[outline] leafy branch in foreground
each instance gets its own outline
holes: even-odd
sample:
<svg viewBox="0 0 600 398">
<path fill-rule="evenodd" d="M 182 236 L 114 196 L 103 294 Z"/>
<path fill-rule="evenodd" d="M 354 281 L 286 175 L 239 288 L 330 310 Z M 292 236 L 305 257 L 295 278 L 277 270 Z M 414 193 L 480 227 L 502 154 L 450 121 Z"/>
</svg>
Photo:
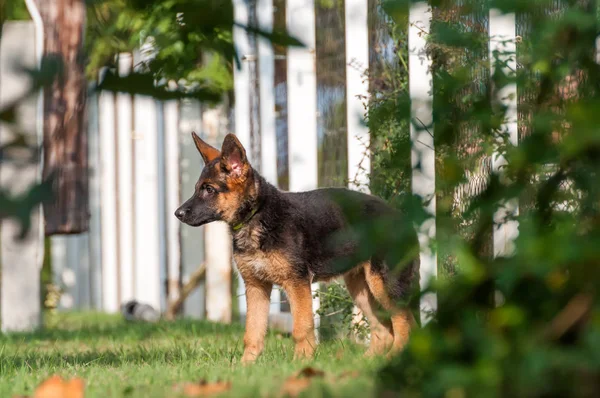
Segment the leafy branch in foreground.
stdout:
<svg viewBox="0 0 600 398">
<path fill-rule="evenodd" d="M 437 280 L 429 289 L 438 295 L 438 309 L 432 322 L 414 332 L 405 351 L 382 369 L 379 375 L 379 392 L 428 397 L 449 396 L 523 397 L 528 396 L 584 397 L 600 395 L 600 334 L 598 288 L 600 284 L 600 120 L 600 68 L 595 59 L 595 42 L 599 25 L 594 1 L 535 1 L 464 1 L 460 7 L 451 1 L 433 1 L 434 22 L 428 39 L 434 63 L 434 118 L 438 172 L 436 186 L 438 198 L 437 243 L 454 260 L 455 274 Z M 517 32 L 521 37 L 516 56 L 520 67 L 515 75 L 485 75 L 491 62 L 480 45 L 487 42 L 486 16 L 492 6 L 517 15 Z M 447 198 L 470 176 L 464 171 L 497 148 L 509 161 L 502 177 L 490 175 L 483 190 L 462 207 L 453 210 Z M 508 200 L 519 200 L 519 233 L 514 254 L 507 257 L 492 257 L 489 247 L 494 213 Z M 497 89 L 512 83 L 518 83 L 519 146 L 497 145 L 506 108 L 491 106 L 491 81 Z M 408 9 L 406 1 L 389 0 L 395 19 Z M 472 220 L 469 234 L 460 233 L 464 219 Z M 483 54 L 476 63 L 471 61 L 473 54 Z"/>
<path fill-rule="evenodd" d="M 89 4 L 87 36 L 89 62 L 87 66 L 88 78 L 95 80 L 103 67 L 115 68 L 117 55 L 124 52 L 136 54 L 134 69 L 136 73 L 127 77 L 109 71 L 98 88 L 153 96 L 158 99 L 184 98 L 189 97 L 211 102 L 218 100 L 233 87 L 232 68 L 241 66 L 241 60 L 233 41 L 233 26 L 246 30 L 251 34 L 260 36 L 279 46 L 302 46 L 300 42 L 281 30 L 266 31 L 256 26 L 245 25 L 234 20 L 232 1 L 206 0 L 135 1 L 117 0 L 97 0 Z"/>
</svg>

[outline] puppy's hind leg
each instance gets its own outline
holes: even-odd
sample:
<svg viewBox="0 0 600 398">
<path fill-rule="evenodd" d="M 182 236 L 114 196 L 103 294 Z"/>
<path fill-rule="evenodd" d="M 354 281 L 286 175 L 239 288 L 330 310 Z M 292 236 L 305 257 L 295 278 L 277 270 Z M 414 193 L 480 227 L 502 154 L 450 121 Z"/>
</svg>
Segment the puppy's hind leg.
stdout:
<svg viewBox="0 0 600 398">
<path fill-rule="evenodd" d="M 390 322 L 384 319 L 380 319 L 376 313 L 377 302 L 369 290 L 365 277 L 365 271 L 363 266 L 351 271 L 344 275 L 344 279 L 348 290 L 355 303 L 368 320 L 370 326 L 371 334 L 370 345 L 365 354 L 367 356 L 382 355 L 386 353 L 392 345 L 394 338 L 392 326 Z"/>
<path fill-rule="evenodd" d="M 383 272 L 380 268 L 374 269 L 372 262 L 365 265 L 365 276 L 369 289 L 377 301 L 381 304 L 383 308 L 391 314 L 391 320 L 394 337 L 392 347 L 389 353 L 389 356 L 402 351 L 405 346 L 408 342 L 411 329 L 416 323 L 411 311 L 409 307 L 402 307 L 397 304 L 389 292 L 384 279 Z"/>
</svg>

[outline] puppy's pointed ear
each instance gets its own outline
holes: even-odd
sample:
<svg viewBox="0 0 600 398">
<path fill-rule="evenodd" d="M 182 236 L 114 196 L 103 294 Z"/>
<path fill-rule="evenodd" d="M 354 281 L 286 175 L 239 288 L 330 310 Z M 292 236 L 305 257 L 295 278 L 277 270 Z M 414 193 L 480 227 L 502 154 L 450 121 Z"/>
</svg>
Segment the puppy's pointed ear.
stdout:
<svg viewBox="0 0 600 398">
<path fill-rule="evenodd" d="M 213 160 L 217 158 L 221 155 L 220 151 L 208 144 L 204 141 L 194 132 L 192 132 L 192 137 L 196 147 L 198 151 L 201 155 L 206 165 Z"/>
<path fill-rule="evenodd" d="M 221 151 L 221 164 L 227 172 L 236 177 L 243 177 L 250 167 L 247 158 L 245 149 L 234 134 L 228 134 L 224 139 Z"/>
</svg>

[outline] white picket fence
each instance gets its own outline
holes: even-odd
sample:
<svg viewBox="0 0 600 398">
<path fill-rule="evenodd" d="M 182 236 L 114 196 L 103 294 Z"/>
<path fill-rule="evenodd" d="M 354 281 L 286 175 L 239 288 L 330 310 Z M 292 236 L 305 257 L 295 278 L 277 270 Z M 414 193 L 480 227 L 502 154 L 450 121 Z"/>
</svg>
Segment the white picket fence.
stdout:
<svg viewBox="0 0 600 398">
<path fill-rule="evenodd" d="M 231 280 L 225 276 L 232 273 L 231 249 L 227 229 L 217 224 L 194 229 L 180 224 L 172 214 L 177 206 L 191 195 L 203 163 L 191 141 L 190 132 L 194 130 L 210 143 L 219 147 L 227 128 L 226 109 L 210 109 L 194 101 L 160 102 L 144 97 L 104 92 L 89 99 L 90 230 L 87 234 L 52 238 L 52 258 L 55 282 L 64 289 L 60 309 L 95 309 L 114 313 L 125 300 L 136 299 L 163 311 L 167 302 L 178 294 L 177 288 L 203 261 L 208 266 L 205 282 L 185 302 L 184 315 L 227 322 L 231 312 Z M 292 192 L 317 188 L 317 98 L 314 0 L 286 0 L 287 31 L 306 44 L 306 48 L 288 48 L 287 53 L 287 87 L 289 187 Z M 423 31 L 428 32 L 431 11 L 426 2 L 411 4 L 409 35 L 409 65 L 413 123 L 411 129 L 413 166 L 419 163 L 424 167 L 413 173 L 413 192 L 421 197 L 432 217 L 419 231 L 421 245 L 421 285 L 426 286 L 437 273 L 436 253 L 429 248 L 429 241 L 435 238 L 435 205 L 432 200 L 435 184 L 433 129 L 422 124 L 432 120 L 432 81 Z M 363 156 L 370 135 L 363 122 L 364 102 L 368 95 L 368 83 L 365 74 L 369 66 L 368 0 L 345 0 L 348 178 L 358 182 L 350 188 L 367 189 L 370 161 Z M 245 30 L 235 27 L 234 40 L 243 61 L 241 70 L 234 70 L 235 94 L 234 122 L 236 135 L 247 148 L 250 144 L 250 60 L 258 62 L 260 74 L 260 172 L 272 183 L 277 184 L 277 154 L 273 47 L 263 39 L 259 41 L 258 54 L 251 54 L 248 37 Z M 514 41 L 514 18 L 498 15 L 495 11 L 490 14 L 490 31 Z M 273 0 L 258 0 L 257 11 L 259 25 L 268 31 L 273 25 Z M 290 325 L 290 315 L 281 314 L 279 290 L 273 290 L 271 312 L 274 321 Z M 128 74 L 136 63 L 139 55 L 121 54 L 118 61 L 119 73 Z M 247 1 L 234 0 L 235 19 L 242 23 L 248 22 L 249 12 Z M 507 231 L 495 232 L 494 243 L 505 247 L 507 239 L 512 239 L 517 226 L 512 223 Z M 423 316 L 436 308 L 436 296 L 427 296 L 422 303 Z M 237 295 L 241 312 L 245 311 L 244 286 L 239 282 Z M 512 132 L 517 121 L 509 119 L 505 127 Z M 317 297 L 313 304 L 315 311 L 319 304 Z M 3 274 L 3 284 L 10 283 Z"/>
</svg>

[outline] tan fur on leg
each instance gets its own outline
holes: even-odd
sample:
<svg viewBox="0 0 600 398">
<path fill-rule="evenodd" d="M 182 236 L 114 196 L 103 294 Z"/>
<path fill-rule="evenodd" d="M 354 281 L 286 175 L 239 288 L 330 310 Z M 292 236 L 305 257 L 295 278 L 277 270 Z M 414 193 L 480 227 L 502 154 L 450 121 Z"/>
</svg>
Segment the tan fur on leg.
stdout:
<svg viewBox="0 0 600 398">
<path fill-rule="evenodd" d="M 361 267 L 350 272 L 343 276 L 348 290 L 356 305 L 362 312 L 369 322 L 371 333 L 370 345 L 365 354 L 367 356 L 382 355 L 386 353 L 392 345 L 394 338 L 391 322 L 379 318 L 376 313 L 376 306 L 377 304 L 375 299 L 369 290 L 365 277 L 365 270 Z"/>
<path fill-rule="evenodd" d="M 295 342 L 295 351 L 294 358 L 311 358 L 316 347 L 316 343 L 314 329 L 314 321 L 312 307 L 312 295 L 310 283 L 303 281 L 290 281 L 283 284 L 283 287 L 290 302 L 290 306 L 293 319 L 293 330 L 292 335 Z"/>
<path fill-rule="evenodd" d="M 264 341 L 268 323 L 268 317 L 270 302 L 270 295 L 272 288 L 272 284 L 256 280 L 245 280 L 246 296 L 247 305 L 246 324 L 244 339 L 244 353 L 242 357 L 242 363 L 246 364 L 253 363 L 261 353 L 264 347 Z"/>
<path fill-rule="evenodd" d="M 381 275 L 372 271 L 370 263 L 367 263 L 364 268 L 367 283 L 371 292 L 375 298 L 382 306 L 386 310 L 391 313 L 391 319 L 394 337 L 392 348 L 389 353 L 390 356 L 403 350 L 408 341 L 411 328 L 414 324 L 414 319 L 409 308 L 401 308 L 392 300 L 388 293 L 383 279 Z"/>
</svg>

